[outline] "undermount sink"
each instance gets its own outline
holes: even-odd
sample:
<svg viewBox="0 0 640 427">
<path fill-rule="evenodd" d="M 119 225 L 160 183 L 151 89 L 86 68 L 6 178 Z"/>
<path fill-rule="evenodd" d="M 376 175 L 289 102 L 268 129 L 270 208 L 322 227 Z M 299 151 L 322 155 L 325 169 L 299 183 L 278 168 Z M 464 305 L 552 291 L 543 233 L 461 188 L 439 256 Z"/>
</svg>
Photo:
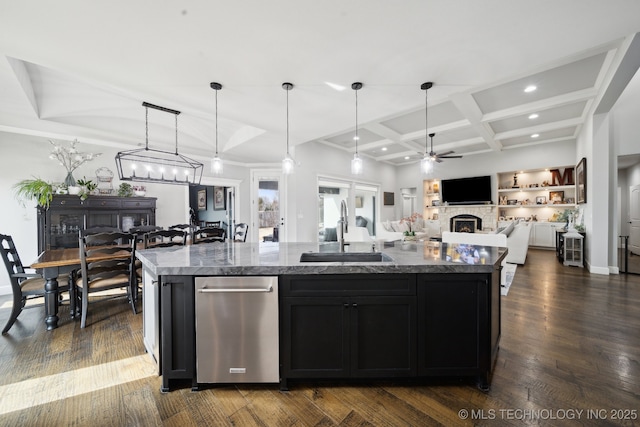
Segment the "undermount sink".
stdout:
<svg viewBox="0 0 640 427">
<path fill-rule="evenodd" d="M 309 252 L 305 253 L 302 253 L 300 257 L 300 262 L 390 262 L 394 260 L 384 253 L 378 252 Z"/>
</svg>

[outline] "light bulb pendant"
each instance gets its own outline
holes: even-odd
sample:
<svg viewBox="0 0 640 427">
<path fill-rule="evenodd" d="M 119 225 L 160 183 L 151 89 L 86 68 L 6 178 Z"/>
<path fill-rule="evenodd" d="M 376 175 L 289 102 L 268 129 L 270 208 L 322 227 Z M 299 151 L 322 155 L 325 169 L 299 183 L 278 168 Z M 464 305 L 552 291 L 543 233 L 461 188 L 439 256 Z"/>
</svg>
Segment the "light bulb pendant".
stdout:
<svg viewBox="0 0 640 427">
<path fill-rule="evenodd" d="M 218 153 L 218 91 L 222 89 L 222 84 L 215 82 L 211 82 L 210 86 L 215 92 L 215 155 L 211 162 L 211 167 L 212 171 L 215 175 L 219 175 L 223 173 L 223 162 Z"/>
<path fill-rule="evenodd" d="M 282 170 L 284 174 L 290 174 L 294 173 L 294 169 L 295 165 L 293 158 L 289 155 L 285 155 L 287 156 L 282 160 Z"/>
<path fill-rule="evenodd" d="M 219 175 L 223 173 L 223 163 L 221 158 L 217 155 L 212 159 L 211 164 L 211 168 L 213 173 L 217 175 Z"/>
<path fill-rule="evenodd" d="M 288 82 L 282 83 L 282 88 L 287 91 L 286 94 L 286 153 L 285 157 L 282 161 L 282 173 L 288 175 L 294 173 L 295 169 L 295 163 L 293 159 L 289 153 L 289 91 L 293 89 L 294 85 Z"/>
<path fill-rule="evenodd" d="M 430 155 L 425 154 L 422 160 L 421 161 L 421 170 L 424 176 L 431 174 L 433 172 L 434 162 Z"/>
<path fill-rule="evenodd" d="M 353 158 L 351 161 L 351 173 L 354 175 L 361 175 L 363 172 L 363 164 L 362 160 L 357 153 L 355 153 Z"/>
<path fill-rule="evenodd" d="M 358 151 L 358 143 L 359 139 L 358 130 L 358 98 L 357 91 L 361 89 L 364 85 L 360 82 L 354 82 L 351 86 L 355 93 L 355 134 L 354 138 L 355 144 L 355 153 L 353 158 L 351 161 L 351 173 L 354 175 L 361 175 L 363 172 L 363 164 L 362 160 L 359 156 Z"/>
</svg>

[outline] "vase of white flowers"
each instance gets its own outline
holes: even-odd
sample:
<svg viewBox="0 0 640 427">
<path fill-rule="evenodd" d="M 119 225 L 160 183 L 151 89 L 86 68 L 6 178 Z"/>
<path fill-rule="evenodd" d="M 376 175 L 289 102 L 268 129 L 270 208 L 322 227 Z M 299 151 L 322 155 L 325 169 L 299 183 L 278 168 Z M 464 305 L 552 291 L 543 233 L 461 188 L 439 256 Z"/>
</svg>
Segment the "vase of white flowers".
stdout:
<svg viewBox="0 0 640 427">
<path fill-rule="evenodd" d="M 67 175 L 65 179 L 64 184 L 69 188 L 76 186 L 76 181 L 71 173 L 85 162 L 92 160 L 100 155 L 100 153 L 95 154 L 89 153 L 79 152 L 76 147 L 78 142 L 76 138 L 67 148 L 50 140 L 49 141 L 54 147 L 49 157 L 54 160 L 57 160 L 67 171 Z"/>
</svg>

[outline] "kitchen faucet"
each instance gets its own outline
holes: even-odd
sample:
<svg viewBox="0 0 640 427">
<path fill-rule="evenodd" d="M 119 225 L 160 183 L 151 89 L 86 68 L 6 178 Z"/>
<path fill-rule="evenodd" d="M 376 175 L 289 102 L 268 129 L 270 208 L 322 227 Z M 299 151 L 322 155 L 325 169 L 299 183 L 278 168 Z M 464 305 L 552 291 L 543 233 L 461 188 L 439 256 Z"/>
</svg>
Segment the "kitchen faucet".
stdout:
<svg viewBox="0 0 640 427">
<path fill-rule="evenodd" d="M 342 200 L 340 210 L 340 218 L 337 224 L 338 228 L 338 239 L 340 246 L 340 252 L 345 252 L 345 248 L 344 233 L 348 231 L 348 215 L 347 206 L 345 200 Z"/>
</svg>

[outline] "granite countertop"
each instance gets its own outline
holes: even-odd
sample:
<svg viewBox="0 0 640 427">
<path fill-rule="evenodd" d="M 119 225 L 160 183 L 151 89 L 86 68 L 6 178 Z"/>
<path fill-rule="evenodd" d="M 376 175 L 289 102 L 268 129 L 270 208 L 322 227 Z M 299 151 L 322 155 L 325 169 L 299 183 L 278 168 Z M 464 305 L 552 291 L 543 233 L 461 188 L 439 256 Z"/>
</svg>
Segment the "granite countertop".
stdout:
<svg viewBox="0 0 640 427">
<path fill-rule="evenodd" d="M 136 256 L 147 270 L 156 276 L 161 275 L 270 275 L 315 274 L 382 273 L 489 273 L 493 271 L 493 266 L 500 263 L 506 255 L 507 248 L 482 247 L 475 245 L 474 260 L 458 255 L 469 245 L 451 244 L 436 242 L 396 242 L 391 246 L 380 241 L 376 245 L 376 251 L 381 252 L 391 257 L 393 261 L 383 262 L 300 262 L 300 255 L 305 252 L 338 252 L 337 242 L 328 243 L 294 242 L 261 244 L 245 242 L 239 243 L 229 242 L 204 244 L 142 250 L 136 252 Z M 372 243 L 353 243 L 348 246 L 347 252 L 372 252 Z"/>
</svg>

